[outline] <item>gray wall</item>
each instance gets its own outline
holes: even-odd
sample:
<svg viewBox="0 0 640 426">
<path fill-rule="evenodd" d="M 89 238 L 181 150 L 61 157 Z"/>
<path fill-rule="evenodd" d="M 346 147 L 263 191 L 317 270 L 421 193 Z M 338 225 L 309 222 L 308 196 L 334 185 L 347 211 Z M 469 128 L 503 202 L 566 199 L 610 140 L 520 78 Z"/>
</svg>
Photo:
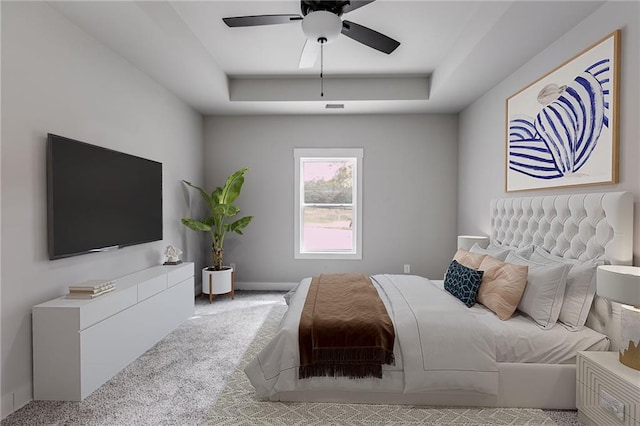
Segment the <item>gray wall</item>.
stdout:
<svg viewBox="0 0 640 426">
<path fill-rule="evenodd" d="M 67 285 L 88 279 L 117 277 L 161 263 L 165 245 L 172 243 L 183 249 L 187 259 L 203 264 L 203 239 L 188 232 L 178 220 L 189 213 L 190 199 L 180 179 L 203 180 L 203 118 L 162 87 L 76 27 L 44 2 L 2 3 L 2 130 L 1 165 L 2 298 L 1 302 L 2 378 L 2 418 L 32 399 L 31 309 L 34 305 L 65 294 Z M 92 254 L 52 261 L 47 257 L 45 142 L 47 131 L 158 161 L 163 162 L 163 191 L 164 241 L 130 247 L 112 252 Z"/>
<path fill-rule="evenodd" d="M 608 2 L 565 35 L 559 39 L 490 91 L 485 94 L 460 114 L 458 174 L 458 232 L 463 233 L 489 233 L 489 199 L 508 196 L 513 197 L 567 193 L 576 193 L 625 190 L 633 192 L 635 197 L 634 265 L 640 264 L 640 177 L 640 82 L 640 32 L 639 28 L 640 2 Z M 505 166 L 505 99 L 612 32 L 617 29 L 622 29 L 621 49 L 620 116 L 620 149 L 619 184 L 605 185 L 510 193 L 504 193 Z"/>
<path fill-rule="evenodd" d="M 242 236 L 230 235 L 225 243 L 225 263 L 236 263 L 239 287 L 254 282 L 253 288 L 267 288 L 273 282 L 299 282 L 302 278 L 324 272 L 402 273 L 403 264 L 411 264 L 411 273 L 434 277 L 441 277 L 455 249 L 457 118 L 453 115 L 331 116 L 263 117 L 209 117 L 205 124 L 205 183 L 208 189 L 221 185 L 228 174 L 242 167 L 249 167 L 243 192 L 237 202 L 243 213 L 256 217 Z M 363 259 L 330 261 L 316 260 L 294 260 L 293 149 L 308 147 L 364 147 L 363 215 Z"/>
</svg>

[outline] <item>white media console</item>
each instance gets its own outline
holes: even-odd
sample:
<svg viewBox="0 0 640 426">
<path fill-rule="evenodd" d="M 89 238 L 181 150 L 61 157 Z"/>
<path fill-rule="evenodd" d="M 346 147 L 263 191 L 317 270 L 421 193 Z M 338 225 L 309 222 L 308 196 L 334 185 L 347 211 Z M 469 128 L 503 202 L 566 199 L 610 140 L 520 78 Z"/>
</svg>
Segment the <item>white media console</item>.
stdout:
<svg viewBox="0 0 640 426">
<path fill-rule="evenodd" d="M 108 294 L 89 300 L 58 298 L 33 307 L 33 354 L 34 400 L 82 400 L 186 320 L 194 314 L 194 263 L 184 263 L 176 266 L 157 266 L 115 279 L 116 290 Z"/>
</svg>

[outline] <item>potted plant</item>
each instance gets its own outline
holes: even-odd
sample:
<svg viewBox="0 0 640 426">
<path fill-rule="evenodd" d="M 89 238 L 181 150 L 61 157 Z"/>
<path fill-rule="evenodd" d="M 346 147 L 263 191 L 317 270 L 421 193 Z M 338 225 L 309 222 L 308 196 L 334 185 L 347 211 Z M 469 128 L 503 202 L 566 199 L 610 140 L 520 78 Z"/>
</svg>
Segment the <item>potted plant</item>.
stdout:
<svg viewBox="0 0 640 426">
<path fill-rule="evenodd" d="M 210 194 L 202 188 L 187 181 L 182 180 L 187 185 L 198 190 L 208 207 L 210 215 L 202 220 L 183 218 L 182 223 L 194 231 L 205 231 L 210 233 L 212 240 L 212 254 L 213 266 L 203 268 L 202 292 L 209 295 L 211 301 L 214 294 L 222 294 L 231 293 L 233 298 L 233 278 L 234 269 L 223 265 L 223 249 L 225 234 L 229 231 L 242 235 L 242 231 L 252 220 L 254 216 L 246 216 L 232 222 L 227 220 L 237 215 L 240 211 L 238 207 L 232 204 L 239 196 L 244 182 L 244 174 L 248 171 L 247 167 L 230 174 L 223 187 L 218 187 Z"/>
</svg>

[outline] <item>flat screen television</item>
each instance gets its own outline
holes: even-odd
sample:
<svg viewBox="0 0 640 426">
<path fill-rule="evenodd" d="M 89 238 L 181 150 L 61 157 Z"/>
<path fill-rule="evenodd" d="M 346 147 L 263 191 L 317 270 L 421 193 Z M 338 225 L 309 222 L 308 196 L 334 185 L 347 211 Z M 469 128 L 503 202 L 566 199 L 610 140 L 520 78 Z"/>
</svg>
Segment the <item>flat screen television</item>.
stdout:
<svg viewBox="0 0 640 426">
<path fill-rule="evenodd" d="M 162 163 L 48 133 L 47 144 L 47 191 L 48 223 L 48 251 L 50 260 L 160 240 L 163 236 L 162 199 Z"/>
</svg>

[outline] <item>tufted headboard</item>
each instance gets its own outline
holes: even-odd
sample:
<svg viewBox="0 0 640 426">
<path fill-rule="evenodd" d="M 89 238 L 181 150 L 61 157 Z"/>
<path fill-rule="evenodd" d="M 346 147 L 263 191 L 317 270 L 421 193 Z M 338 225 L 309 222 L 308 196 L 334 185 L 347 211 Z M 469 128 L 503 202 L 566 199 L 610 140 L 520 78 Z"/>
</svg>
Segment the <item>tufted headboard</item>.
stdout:
<svg viewBox="0 0 640 426">
<path fill-rule="evenodd" d="M 611 192 L 607 193 L 595 193 L 496 199 L 491 201 L 491 242 L 495 244 L 522 247 L 532 244 L 543 248 L 554 255 L 570 259 L 587 260 L 597 258 L 604 258 L 606 262 L 613 264 L 631 264 L 633 256 L 633 195 L 629 192 Z M 619 305 L 596 296 L 587 322 L 588 326 L 608 336 L 612 343 L 611 350 L 617 350 L 619 346 Z"/>
</svg>

